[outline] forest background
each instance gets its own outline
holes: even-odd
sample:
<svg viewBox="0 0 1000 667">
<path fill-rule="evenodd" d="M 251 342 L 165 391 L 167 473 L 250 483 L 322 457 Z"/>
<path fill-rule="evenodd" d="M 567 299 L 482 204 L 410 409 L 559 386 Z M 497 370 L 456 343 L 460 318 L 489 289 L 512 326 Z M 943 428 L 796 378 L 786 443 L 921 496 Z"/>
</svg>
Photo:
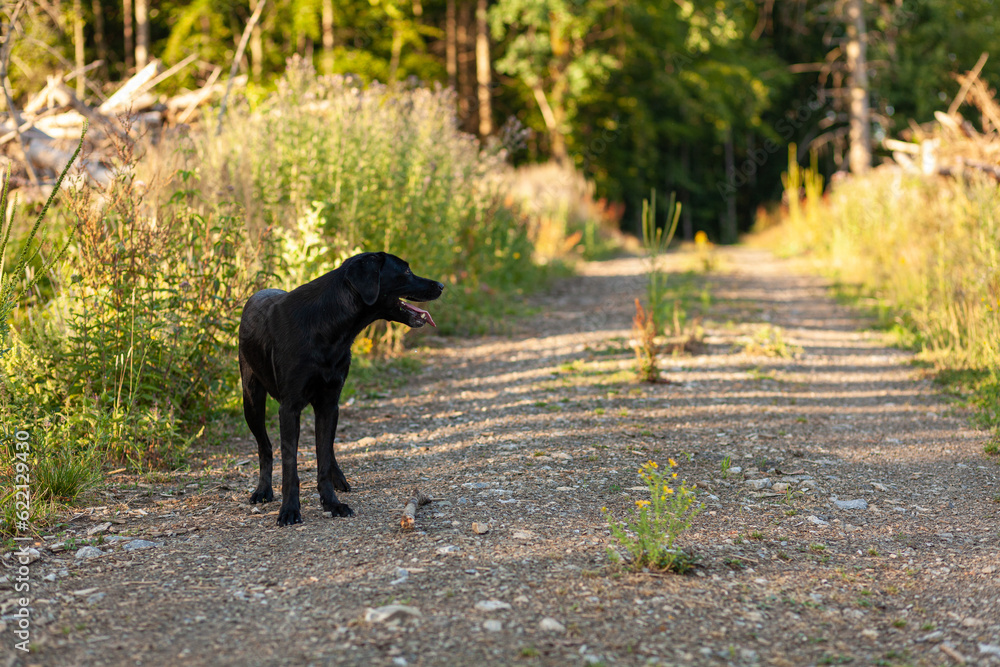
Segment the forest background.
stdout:
<svg viewBox="0 0 1000 667">
<path fill-rule="evenodd" d="M 751 226 L 758 206 L 780 199 L 788 145 L 795 144 L 805 164 L 810 150 L 818 150 L 823 174 L 848 169 L 853 71 L 865 70 L 871 146 L 916 122 L 927 122 L 953 98 L 958 86 L 953 75 L 968 70 L 997 43 L 997 5 L 990 0 L 850 1 L 657 0 L 638 2 L 607 0 L 344 0 L 214 0 L 168 1 L 49 0 L 27 3 L 27 35 L 14 44 L 9 75 L 15 95 L 39 89 L 54 71 L 68 72 L 99 60 L 100 65 L 85 75 L 96 84 L 123 80 L 155 55 L 168 67 L 195 52 L 198 60 L 162 84 L 163 90 L 198 87 L 218 65 L 227 71 L 258 2 L 265 2 L 238 66 L 249 78 L 247 99 L 264 100 L 294 52 L 313 63 L 318 73 L 353 74 L 366 84 L 452 86 L 461 128 L 478 136 L 504 138 L 514 122 L 533 130 L 511 155 L 519 163 L 556 159 L 573 165 L 595 183 L 598 197 L 625 205 L 623 227 L 638 232 L 642 200 L 653 188 L 676 193 L 684 208 L 678 235 L 689 240 L 702 229 L 714 240 L 729 241 Z M 998 80 L 1000 60 L 992 59 L 980 74 L 985 82 Z M 863 46 L 859 64 L 851 44 Z"/>
</svg>

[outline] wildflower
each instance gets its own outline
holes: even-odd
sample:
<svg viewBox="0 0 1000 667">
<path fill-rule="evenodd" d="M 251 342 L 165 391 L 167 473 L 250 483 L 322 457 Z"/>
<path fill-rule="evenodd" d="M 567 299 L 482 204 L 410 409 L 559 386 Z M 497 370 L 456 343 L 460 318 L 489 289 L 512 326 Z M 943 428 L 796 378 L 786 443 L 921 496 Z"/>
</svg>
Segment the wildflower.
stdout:
<svg viewBox="0 0 1000 667">
<path fill-rule="evenodd" d="M 678 474 L 678 472 L 677 474 L 676 472 L 672 474 L 672 478 L 677 478 Z"/>
<path fill-rule="evenodd" d="M 678 466 L 677 462 L 674 459 L 670 458 L 669 457 L 668 461 L 671 468 L 676 467 Z"/>
<path fill-rule="evenodd" d="M 635 503 L 637 507 L 642 508 L 647 506 L 650 505 L 650 501 L 646 500 L 636 500 Z"/>
<path fill-rule="evenodd" d="M 646 467 L 655 469 L 658 468 L 658 464 L 655 462 L 651 460 L 650 460 L 646 462 Z"/>
</svg>

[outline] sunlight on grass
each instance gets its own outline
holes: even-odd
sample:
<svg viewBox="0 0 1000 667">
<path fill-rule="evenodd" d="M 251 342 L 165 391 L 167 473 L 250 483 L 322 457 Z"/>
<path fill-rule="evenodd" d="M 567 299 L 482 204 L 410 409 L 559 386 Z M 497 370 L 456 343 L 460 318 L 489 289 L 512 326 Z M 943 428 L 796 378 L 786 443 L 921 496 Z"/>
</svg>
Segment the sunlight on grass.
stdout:
<svg viewBox="0 0 1000 667">
<path fill-rule="evenodd" d="M 824 271 L 857 296 L 877 305 L 885 327 L 899 330 L 902 339 L 919 351 L 921 358 L 939 369 L 983 372 L 966 389 L 975 393 L 986 423 L 1000 422 L 1000 255 L 1000 194 L 993 179 L 981 178 L 951 180 L 929 179 L 892 170 L 876 170 L 864 178 L 852 178 L 834 186 L 823 200 L 822 183 L 814 169 L 800 169 L 793 159 L 785 178 L 787 201 L 780 241 L 772 234 L 772 246 L 788 253 L 808 253 Z"/>
</svg>

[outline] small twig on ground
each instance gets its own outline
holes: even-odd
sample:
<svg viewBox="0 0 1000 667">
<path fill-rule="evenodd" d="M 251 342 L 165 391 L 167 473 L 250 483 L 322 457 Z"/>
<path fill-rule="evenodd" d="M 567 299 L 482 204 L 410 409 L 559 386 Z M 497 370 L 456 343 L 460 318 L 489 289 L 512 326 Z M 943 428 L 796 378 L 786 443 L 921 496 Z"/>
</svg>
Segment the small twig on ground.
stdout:
<svg viewBox="0 0 1000 667">
<path fill-rule="evenodd" d="M 412 497 L 406 503 L 400 522 L 401 529 L 406 530 L 414 528 L 415 524 L 415 518 L 418 508 L 431 502 L 433 499 L 425 495 L 418 489 L 414 489 Z"/>
</svg>

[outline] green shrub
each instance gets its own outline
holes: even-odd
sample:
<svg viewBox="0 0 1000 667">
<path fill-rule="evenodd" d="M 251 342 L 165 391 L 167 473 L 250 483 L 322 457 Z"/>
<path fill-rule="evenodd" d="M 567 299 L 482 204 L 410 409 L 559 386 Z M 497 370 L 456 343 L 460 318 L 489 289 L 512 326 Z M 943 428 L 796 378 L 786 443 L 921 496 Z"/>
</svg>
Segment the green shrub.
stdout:
<svg viewBox="0 0 1000 667">
<path fill-rule="evenodd" d="M 44 522 L 53 508 L 53 502 L 74 498 L 95 480 L 95 471 L 88 460 L 80 465 L 65 466 L 66 452 L 46 452 L 47 434 L 35 424 L 37 413 L 28 396 L 31 387 L 22 376 L 9 373 L 7 363 L 11 358 L 11 317 L 42 277 L 60 262 L 69 243 L 56 244 L 49 258 L 45 260 L 40 234 L 43 222 L 83 144 L 82 135 L 79 145 L 57 180 L 50 195 L 30 228 L 20 241 L 20 248 L 8 265 L 5 260 L 11 246 L 17 208 L 16 199 L 9 207 L 9 170 L 5 172 L 0 193 L 0 426 L 0 534 L 5 535 L 31 531 L 36 524 Z"/>
<path fill-rule="evenodd" d="M 3 360 L 5 374 L 20 381 L 19 399 L 36 421 L 45 419 L 47 438 L 62 448 L 80 453 L 94 450 L 113 460 L 138 466 L 180 463 L 184 453 L 184 442 L 200 431 L 220 409 L 231 403 L 238 383 L 235 349 L 239 307 L 260 281 L 264 263 L 256 244 L 250 244 L 241 219 L 222 209 L 206 215 L 194 211 L 180 198 L 162 205 L 144 199 L 142 186 L 135 181 L 133 147 L 127 142 L 119 146 L 114 182 L 98 191 L 84 187 L 71 196 L 69 208 L 75 216 L 74 233 L 64 260 L 51 269 L 52 296 L 18 319 L 10 352 Z"/>
</svg>

